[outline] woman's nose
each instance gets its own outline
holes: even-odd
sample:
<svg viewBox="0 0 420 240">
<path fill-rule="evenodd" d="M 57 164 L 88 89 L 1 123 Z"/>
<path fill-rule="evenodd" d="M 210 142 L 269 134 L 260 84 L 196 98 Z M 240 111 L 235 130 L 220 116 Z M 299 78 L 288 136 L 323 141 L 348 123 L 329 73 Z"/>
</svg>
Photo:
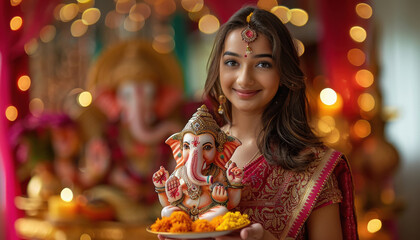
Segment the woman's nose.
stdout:
<svg viewBox="0 0 420 240">
<path fill-rule="evenodd" d="M 237 81 L 238 85 L 245 88 L 254 84 L 254 79 L 251 67 L 247 65 L 243 65 L 238 71 Z"/>
</svg>

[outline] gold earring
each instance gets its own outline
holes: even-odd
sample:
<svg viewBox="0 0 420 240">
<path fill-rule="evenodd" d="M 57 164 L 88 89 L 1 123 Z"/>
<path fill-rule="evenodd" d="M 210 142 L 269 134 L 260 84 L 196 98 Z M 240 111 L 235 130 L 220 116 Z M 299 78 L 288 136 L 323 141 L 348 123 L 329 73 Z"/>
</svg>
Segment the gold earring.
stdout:
<svg viewBox="0 0 420 240">
<path fill-rule="evenodd" d="M 219 104 L 218 113 L 221 115 L 225 114 L 224 113 L 223 105 L 226 101 L 226 97 L 225 96 L 221 94 L 218 99 L 219 100 Z"/>
</svg>

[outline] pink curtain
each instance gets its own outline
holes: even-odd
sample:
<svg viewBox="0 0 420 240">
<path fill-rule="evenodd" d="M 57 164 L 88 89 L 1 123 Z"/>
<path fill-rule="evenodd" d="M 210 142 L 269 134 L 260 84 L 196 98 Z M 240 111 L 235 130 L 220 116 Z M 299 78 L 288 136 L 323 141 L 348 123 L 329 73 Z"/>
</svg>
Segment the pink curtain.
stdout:
<svg viewBox="0 0 420 240">
<path fill-rule="evenodd" d="M 27 93 L 21 93 L 16 88 L 16 81 L 18 77 L 24 73 L 28 74 L 28 58 L 24 50 L 24 45 L 33 38 L 38 37 L 39 32 L 43 26 L 52 20 L 52 15 L 54 8 L 59 1 L 57 0 L 29 0 L 23 1 L 19 6 L 12 6 L 9 0 L 0 1 L 0 104 L 0 164 L 2 164 L 4 171 L 4 179 L 0 179 L 4 188 L 0 188 L 2 198 L 5 204 L 2 206 L 5 218 L 7 218 L 4 236 L 7 240 L 17 239 L 14 223 L 18 216 L 18 212 L 14 204 L 14 199 L 19 193 L 19 183 L 16 181 L 14 165 L 9 140 L 9 129 L 10 123 L 5 116 L 5 110 L 9 105 L 17 106 L 20 118 L 27 114 L 28 97 Z M 11 19 L 15 16 L 19 16 L 23 18 L 23 27 L 17 31 L 12 31 L 9 24 Z"/>
</svg>

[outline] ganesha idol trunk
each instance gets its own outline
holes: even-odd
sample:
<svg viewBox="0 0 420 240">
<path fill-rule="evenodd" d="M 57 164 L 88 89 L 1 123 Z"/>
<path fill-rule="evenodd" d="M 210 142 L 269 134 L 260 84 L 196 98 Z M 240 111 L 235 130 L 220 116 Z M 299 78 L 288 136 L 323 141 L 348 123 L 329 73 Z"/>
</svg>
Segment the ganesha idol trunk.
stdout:
<svg viewBox="0 0 420 240">
<path fill-rule="evenodd" d="M 187 162 L 186 171 L 187 169 L 187 176 L 190 181 L 194 184 L 199 185 L 197 186 L 209 185 L 213 183 L 213 176 L 211 175 L 204 176 L 202 172 L 204 169 L 203 170 L 204 162 L 205 162 L 203 158 L 204 157 L 198 157 L 199 155 L 199 150 L 195 149 Z"/>
<path fill-rule="evenodd" d="M 243 171 L 233 163 L 228 166 L 226 166 L 237 147 L 241 145 L 240 141 L 233 137 L 227 135 L 222 131 L 205 106 L 204 104 L 193 115 L 182 131 L 174 134 L 165 141 L 171 147 L 176 164 L 175 170 L 170 174 L 165 168 L 161 167 L 153 176 L 153 182 L 160 201 L 163 207 L 162 212 L 162 217 L 167 217 L 176 211 L 184 211 L 193 219 L 203 219 L 210 220 L 216 217 L 224 214 L 238 205 L 241 197 Z"/>
</svg>

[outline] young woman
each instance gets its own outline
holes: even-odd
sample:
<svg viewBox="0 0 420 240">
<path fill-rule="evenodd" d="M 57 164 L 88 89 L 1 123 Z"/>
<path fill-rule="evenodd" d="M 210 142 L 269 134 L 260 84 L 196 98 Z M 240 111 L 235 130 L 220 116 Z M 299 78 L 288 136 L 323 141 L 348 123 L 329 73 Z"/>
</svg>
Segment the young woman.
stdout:
<svg viewBox="0 0 420 240">
<path fill-rule="evenodd" d="M 253 223 L 236 234 L 217 238 L 218 239 L 302 239 L 321 240 L 358 239 L 354 209 L 352 181 L 347 161 L 341 153 L 325 147 L 312 131 L 308 123 L 307 100 L 305 93 L 305 78 L 299 66 L 299 60 L 291 37 L 287 29 L 277 17 L 269 12 L 253 7 L 245 7 L 233 15 L 230 20 L 221 27 L 217 35 L 209 63 L 208 76 L 205 87 L 205 95 L 213 104 L 215 112 L 219 112 L 225 132 L 241 140 L 242 144 L 235 152 L 231 160 L 244 170 L 242 198 L 238 210 L 249 215 Z"/>
</svg>

